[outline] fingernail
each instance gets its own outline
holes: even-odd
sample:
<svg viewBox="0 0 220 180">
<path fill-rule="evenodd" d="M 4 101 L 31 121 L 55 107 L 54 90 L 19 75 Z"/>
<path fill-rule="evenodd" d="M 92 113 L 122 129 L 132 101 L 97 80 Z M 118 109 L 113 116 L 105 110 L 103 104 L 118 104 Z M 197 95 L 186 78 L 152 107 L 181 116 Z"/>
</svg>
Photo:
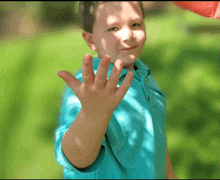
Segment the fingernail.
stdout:
<svg viewBox="0 0 220 180">
<path fill-rule="evenodd" d="M 104 60 L 108 60 L 109 58 L 108 54 L 107 56 L 106 54 L 104 57 Z"/>
<path fill-rule="evenodd" d="M 60 78 L 60 72 L 61 71 L 57 72 L 57 74 Z"/>
<path fill-rule="evenodd" d="M 128 75 L 130 76 L 128 77 L 133 77 L 133 75 L 134 75 L 132 71 L 130 71 Z"/>
</svg>

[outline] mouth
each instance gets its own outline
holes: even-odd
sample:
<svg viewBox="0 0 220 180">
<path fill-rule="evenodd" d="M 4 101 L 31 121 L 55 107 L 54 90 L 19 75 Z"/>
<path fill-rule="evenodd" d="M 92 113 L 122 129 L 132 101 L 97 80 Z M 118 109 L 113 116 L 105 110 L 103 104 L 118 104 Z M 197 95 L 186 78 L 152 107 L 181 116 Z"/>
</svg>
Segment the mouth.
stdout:
<svg viewBox="0 0 220 180">
<path fill-rule="evenodd" d="M 132 50 L 136 48 L 138 46 L 133 46 L 133 47 L 122 49 L 123 50 Z"/>
</svg>

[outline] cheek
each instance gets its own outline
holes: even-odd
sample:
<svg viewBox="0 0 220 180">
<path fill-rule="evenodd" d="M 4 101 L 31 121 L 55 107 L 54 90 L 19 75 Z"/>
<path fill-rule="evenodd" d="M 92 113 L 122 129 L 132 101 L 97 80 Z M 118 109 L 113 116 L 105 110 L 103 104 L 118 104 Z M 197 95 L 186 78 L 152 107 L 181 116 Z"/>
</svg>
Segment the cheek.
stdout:
<svg viewBox="0 0 220 180">
<path fill-rule="evenodd" d="M 114 36 L 110 35 L 112 36 L 107 36 L 101 37 L 99 47 L 101 48 L 99 48 L 101 56 L 105 55 L 103 54 L 108 54 L 112 56 L 112 57 L 116 56 L 114 55 L 117 54 L 118 49 L 119 45 L 119 39 L 118 41 L 116 36 Z"/>
<path fill-rule="evenodd" d="M 110 36 L 106 36 L 106 37 L 101 38 L 101 44 L 104 49 L 110 48 L 115 46 L 115 37 Z"/>
<path fill-rule="evenodd" d="M 144 44 L 146 40 L 146 33 L 143 32 L 139 34 L 139 42 L 144 45 Z"/>
<path fill-rule="evenodd" d="M 105 49 L 105 51 L 112 55 L 113 56 L 118 53 L 120 41 L 115 37 L 111 37 L 107 39 L 107 45 Z"/>
<path fill-rule="evenodd" d="M 108 44 L 106 39 L 105 38 L 101 38 L 101 45 L 103 49 L 106 49 Z"/>
<path fill-rule="evenodd" d="M 118 36 L 112 36 L 114 35 L 108 37 L 108 42 L 107 40 L 108 44 L 108 47 L 111 48 L 117 47 L 118 41 L 119 43 L 119 38 L 116 37 Z"/>
<path fill-rule="evenodd" d="M 145 44 L 146 38 L 146 34 L 143 39 L 143 46 Z"/>
</svg>

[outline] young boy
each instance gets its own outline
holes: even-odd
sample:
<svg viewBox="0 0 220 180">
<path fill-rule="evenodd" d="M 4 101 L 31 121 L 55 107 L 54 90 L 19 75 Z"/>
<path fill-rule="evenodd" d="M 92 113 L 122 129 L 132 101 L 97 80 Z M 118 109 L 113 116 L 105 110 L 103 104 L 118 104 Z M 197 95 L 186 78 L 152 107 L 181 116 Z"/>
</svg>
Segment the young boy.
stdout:
<svg viewBox="0 0 220 180">
<path fill-rule="evenodd" d="M 57 73 L 66 82 L 68 86 L 65 90 L 62 101 L 59 119 L 59 125 L 56 130 L 55 139 L 55 152 L 57 162 L 64 167 L 64 178 L 79 179 L 156 179 L 171 178 L 176 178 L 173 172 L 166 149 L 165 126 L 166 101 L 164 93 L 159 89 L 150 73 L 149 68 L 142 63 L 138 58 L 146 41 L 146 34 L 143 9 L 141 2 L 109 1 L 111 2 L 95 1 L 82 1 L 79 5 L 79 11 L 83 26 L 82 36 L 92 51 L 98 52 L 98 58 L 93 58 L 88 54 L 84 55 L 82 68 L 74 76 L 64 70 Z"/>
</svg>

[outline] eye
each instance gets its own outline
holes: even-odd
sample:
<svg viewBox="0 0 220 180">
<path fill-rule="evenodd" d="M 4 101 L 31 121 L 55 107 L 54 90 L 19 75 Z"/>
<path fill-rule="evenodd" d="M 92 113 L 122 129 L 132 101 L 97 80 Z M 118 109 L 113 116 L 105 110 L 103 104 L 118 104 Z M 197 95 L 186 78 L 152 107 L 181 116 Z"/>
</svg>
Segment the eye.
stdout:
<svg viewBox="0 0 220 180">
<path fill-rule="evenodd" d="M 137 23 L 132 24 L 135 25 L 139 25 L 136 27 L 140 27 L 141 25 Z"/>
<path fill-rule="evenodd" d="M 116 30 L 114 29 L 118 27 L 113 27 L 113 28 L 108 29 L 108 31 L 114 31 Z M 142 25 L 138 23 L 134 23 L 133 25 L 138 25 L 135 27 L 140 27 Z"/>
<path fill-rule="evenodd" d="M 108 30 L 108 31 L 112 31 L 113 29 L 113 32 L 116 27 L 114 27 L 109 29 Z"/>
</svg>

